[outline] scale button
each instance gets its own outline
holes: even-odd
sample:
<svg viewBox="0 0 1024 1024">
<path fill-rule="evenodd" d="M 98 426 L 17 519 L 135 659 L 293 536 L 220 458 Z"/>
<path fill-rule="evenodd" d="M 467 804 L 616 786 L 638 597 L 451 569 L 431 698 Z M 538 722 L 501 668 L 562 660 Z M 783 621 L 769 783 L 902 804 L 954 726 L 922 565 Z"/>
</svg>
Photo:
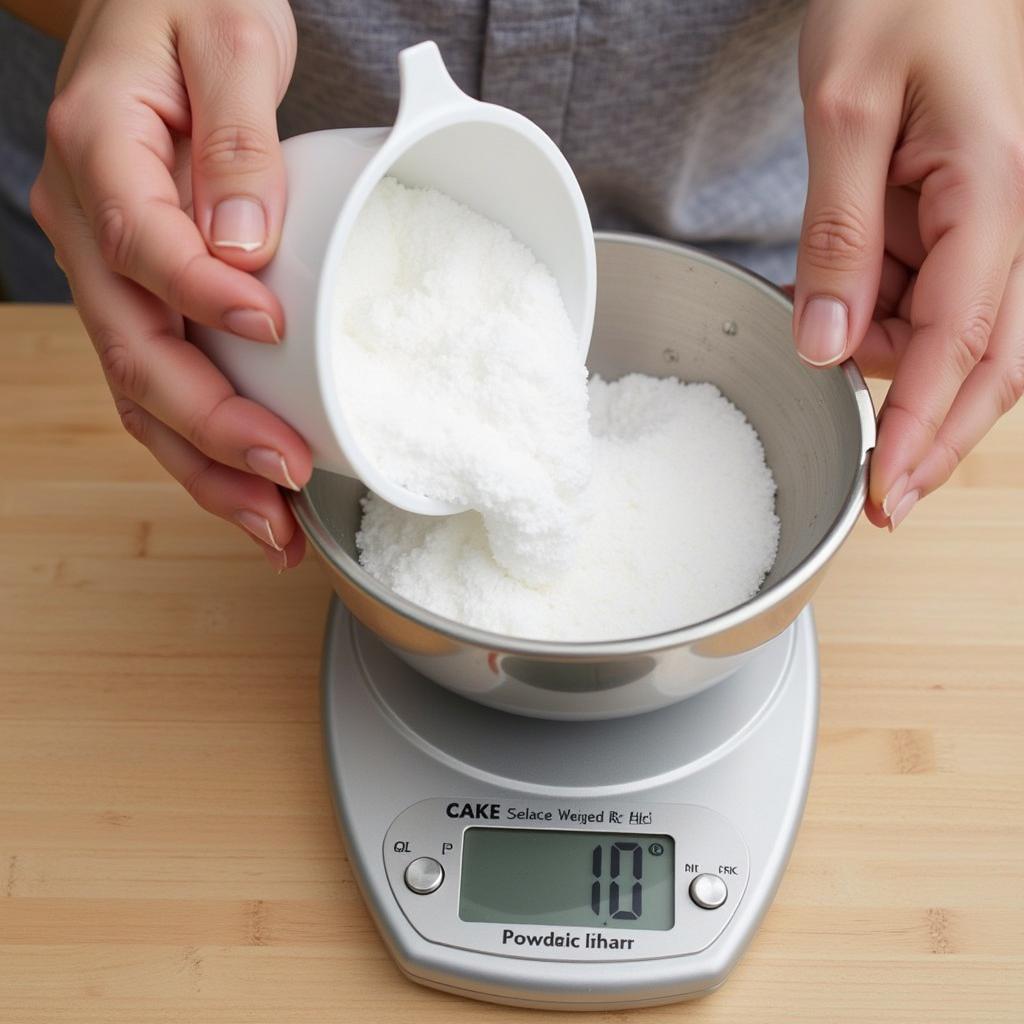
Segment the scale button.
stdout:
<svg viewBox="0 0 1024 1024">
<path fill-rule="evenodd" d="M 705 909 L 717 909 L 725 903 L 728 895 L 728 890 L 725 882 L 718 875 L 707 873 L 696 875 L 689 886 L 689 894 L 692 901 L 698 906 Z"/>
<path fill-rule="evenodd" d="M 405 885 L 413 892 L 419 894 L 429 894 L 438 889 L 444 880 L 444 871 L 442 865 L 436 860 L 430 857 L 419 857 L 408 864 L 404 873 Z"/>
</svg>

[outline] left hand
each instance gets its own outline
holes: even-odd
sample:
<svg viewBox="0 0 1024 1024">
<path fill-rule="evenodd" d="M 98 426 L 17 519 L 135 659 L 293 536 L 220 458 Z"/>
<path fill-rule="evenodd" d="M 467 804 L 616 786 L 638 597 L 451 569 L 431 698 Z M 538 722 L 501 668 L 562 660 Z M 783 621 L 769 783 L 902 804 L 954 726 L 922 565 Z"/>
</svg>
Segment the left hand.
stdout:
<svg viewBox="0 0 1024 1024">
<path fill-rule="evenodd" d="M 57 75 L 57 94 L 47 116 L 47 150 L 30 198 L 33 213 L 54 245 L 56 258 L 66 272 L 79 313 L 96 349 L 122 423 L 203 508 L 245 530 L 278 573 L 299 563 L 306 542 L 279 488 L 297 490 L 313 472 L 308 447 L 291 425 L 237 393 L 213 363 L 184 337 L 183 316 L 264 344 L 276 344 L 285 325 L 279 300 L 251 273 L 267 265 L 276 248 L 285 209 L 286 184 L 274 113 L 291 77 L 297 36 L 287 0 L 83 0 Z"/>
<path fill-rule="evenodd" d="M 872 459 L 867 516 L 876 525 L 896 528 L 919 499 L 939 487 L 991 426 L 1017 402 L 1024 388 L 1024 4 L 1008 0 L 970 4 L 954 0 L 811 0 L 801 36 L 800 69 L 809 161 L 809 182 L 795 289 L 794 327 L 799 353 L 814 365 L 832 365 L 852 355 L 866 374 L 893 378 L 880 414 L 878 442 Z"/>
</svg>

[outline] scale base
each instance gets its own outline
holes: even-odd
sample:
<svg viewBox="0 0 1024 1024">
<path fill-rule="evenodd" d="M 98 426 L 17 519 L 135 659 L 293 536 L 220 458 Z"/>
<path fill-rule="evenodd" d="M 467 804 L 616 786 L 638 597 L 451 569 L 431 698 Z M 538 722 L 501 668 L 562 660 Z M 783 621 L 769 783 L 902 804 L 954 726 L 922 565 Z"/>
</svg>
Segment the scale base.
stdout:
<svg viewBox="0 0 1024 1024">
<path fill-rule="evenodd" d="M 817 651 L 811 609 L 729 678 L 681 703 L 631 718 L 591 721 L 549 721 L 510 714 L 470 702 L 417 675 L 334 601 L 329 612 L 322 667 L 325 744 L 337 814 L 353 870 L 371 914 L 400 969 L 413 981 L 471 998 L 534 1008 L 590 1010 L 646 1006 L 703 996 L 721 985 L 747 946 L 774 895 L 793 844 L 805 802 L 813 759 L 818 709 Z M 674 808 L 697 823 L 678 830 L 677 910 L 705 921 L 686 900 L 685 861 L 720 820 L 744 850 L 745 876 L 734 883 L 715 938 L 699 949 L 684 948 L 696 932 L 679 927 L 679 949 L 669 950 L 645 932 L 637 945 L 652 952 L 600 963 L 480 950 L 465 939 L 468 928 L 453 912 L 442 922 L 441 903 L 416 903 L 400 885 L 401 869 L 414 852 L 393 849 L 396 819 L 414 817 L 414 805 L 445 804 L 440 798 L 522 806 L 568 806 L 585 809 L 648 807 Z M 445 882 L 453 899 L 460 867 L 456 848 Z"/>
</svg>

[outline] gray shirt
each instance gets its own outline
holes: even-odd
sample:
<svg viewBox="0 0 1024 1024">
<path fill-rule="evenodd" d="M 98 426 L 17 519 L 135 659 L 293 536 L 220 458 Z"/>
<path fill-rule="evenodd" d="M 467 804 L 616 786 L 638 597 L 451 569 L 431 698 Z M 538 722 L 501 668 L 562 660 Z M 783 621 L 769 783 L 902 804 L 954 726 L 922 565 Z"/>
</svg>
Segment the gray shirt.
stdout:
<svg viewBox="0 0 1024 1024">
<path fill-rule="evenodd" d="M 807 177 L 796 74 L 796 42 L 803 11 L 802 0 L 343 0 L 293 0 L 299 41 L 295 74 L 278 116 L 282 136 L 331 127 L 391 124 L 398 105 L 397 50 L 426 38 L 435 39 L 456 82 L 471 95 L 516 109 L 538 123 L 562 149 L 581 182 L 595 227 L 636 231 L 697 244 L 747 264 L 774 280 L 790 280 Z M 41 299 L 66 295 L 47 243 L 30 224 L 26 193 L 42 156 L 42 124 L 59 55 L 58 45 L 0 14 L 0 137 L 5 153 L 0 165 L 0 278 L 10 298 Z"/>
</svg>

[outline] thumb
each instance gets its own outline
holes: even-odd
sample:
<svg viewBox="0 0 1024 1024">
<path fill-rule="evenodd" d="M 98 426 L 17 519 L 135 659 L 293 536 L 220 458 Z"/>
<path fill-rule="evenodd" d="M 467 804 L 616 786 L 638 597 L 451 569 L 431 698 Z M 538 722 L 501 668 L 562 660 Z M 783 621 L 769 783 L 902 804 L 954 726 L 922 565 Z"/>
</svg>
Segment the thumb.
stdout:
<svg viewBox="0 0 1024 1024">
<path fill-rule="evenodd" d="M 809 176 L 807 198 L 798 253 L 794 306 L 794 332 L 799 355 L 812 366 L 829 366 L 851 355 L 868 329 L 877 299 L 884 248 L 884 203 L 888 169 L 895 141 L 897 124 L 881 126 L 852 91 L 808 98 L 805 113 Z"/>
<path fill-rule="evenodd" d="M 276 108 L 291 75 L 295 48 L 291 38 L 281 39 L 279 30 L 261 15 L 240 11 L 228 16 L 221 12 L 218 26 L 197 26 L 194 32 L 181 38 L 179 56 L 191 107 L 193 211 L 195 219 L 213 255 L 241 269 L 251 271 L 266 265 L 277 248 L 284 213 L 286 193 L 285 174 L 277 131 Z"/>
</svg>

